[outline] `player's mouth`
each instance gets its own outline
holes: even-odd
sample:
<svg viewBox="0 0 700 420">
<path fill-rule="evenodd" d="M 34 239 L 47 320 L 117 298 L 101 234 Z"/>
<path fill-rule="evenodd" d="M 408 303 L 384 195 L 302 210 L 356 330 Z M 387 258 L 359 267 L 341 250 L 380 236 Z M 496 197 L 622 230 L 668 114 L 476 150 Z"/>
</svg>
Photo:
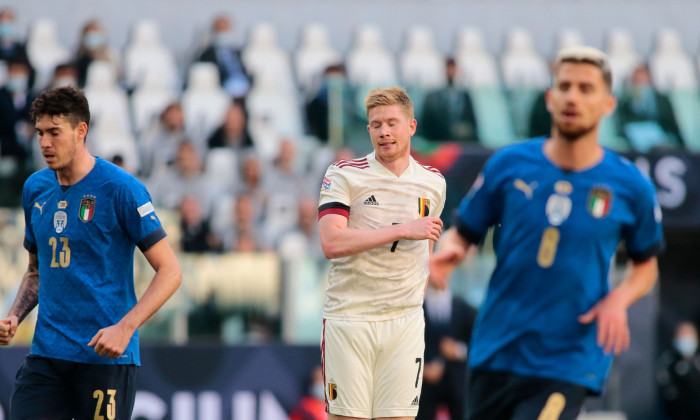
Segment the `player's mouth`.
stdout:
<svg viewBox="0 0 700 420">
<path fill-rule="evenodd" d="M 568 110 L 564 110 L 561 114 L 564 121 L 569 122 L 570 122 L 578 118 L 580 115 L 577 111 L 570 109 L 566 109 Z"/>
<path fill-rule="evenodd" d="M 378 145 L 381 148 L 387 148 L 391 147 L 397 143 L 394 141 L 381 141 L 383 142 L 379 142 Z"/>
<path fill-rule="evenodd" d="M 48 163 L 55 161 L 56 157 L 55 154 L 51 153 L 45 153 L 47 152 L 41 154 L 43 155 L 45 161 Z"/>
</svg>

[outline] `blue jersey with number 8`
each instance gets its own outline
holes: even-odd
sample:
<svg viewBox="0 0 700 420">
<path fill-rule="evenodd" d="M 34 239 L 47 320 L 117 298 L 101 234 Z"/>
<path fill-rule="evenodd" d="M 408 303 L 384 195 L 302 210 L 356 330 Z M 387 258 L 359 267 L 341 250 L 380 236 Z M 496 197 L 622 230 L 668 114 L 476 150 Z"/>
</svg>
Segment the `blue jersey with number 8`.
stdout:
<svg viewBox="0 0 700 420">
<path fill-rule="evenodd" d="M 609 292 L 610 264 L 620 241 L 624 241 L 628 256 L 637 261 L 643 261 L 658 254 L 664 247 L 660 211 L 653 186 L 632 163 L 607 149 L 599 164 L 581 171 L 568 171 L 555 166 L 543 153 L 544 139 L 537 139 L 500 149 L 489 159 L 471 190 L 461 203 L 457 215 L 456 225 L 462 236 L 474 243 L 480 242 L 491 226 L 497 226 L 494 243 L 497 262 L 477 319 L 469 355 L 469 368 L 509 372 L 517 375 L 544 377 L 582 385 L 595 392 L 600 392 L 612 360 L 596 343 L 596 323 L 585 325 L 578 322 L 578 317 L 588 311 Z"/>
</svg>

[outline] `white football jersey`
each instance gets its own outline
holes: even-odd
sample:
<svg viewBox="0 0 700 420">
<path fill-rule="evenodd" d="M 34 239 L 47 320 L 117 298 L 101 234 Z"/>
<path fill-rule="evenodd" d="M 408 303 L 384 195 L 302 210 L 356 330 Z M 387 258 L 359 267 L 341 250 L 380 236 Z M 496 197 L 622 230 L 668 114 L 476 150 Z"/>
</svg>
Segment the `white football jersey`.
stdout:
<svg viewBox="0 0 700 420">
<path fill-rule="evenodd" d="M 377 161 L 374 152 L 362 158 L 338 161 L 328 168 L 321 187 L 319 206 L 319 219 L 329 213 L 342 215 L 348 218 L 348 228 L 365 230 L 367 235 L 373 235 L 373 230 L 389 225 L 408 222 L 424 216 L 439 217 L 444 207 L 446 192 L 446 182 L 437 169 L 421 165 L 411 158 L 407 169 L 398 177 Z M 355 255 L 332 259 L 324 309 L 324 317 L 330 319 L 382 320 L 404 316 L 422 306 L 426 282 L 429 274 L 428 266 L 430 242 L 426 240 L 400 240 Z"/>
</svg>

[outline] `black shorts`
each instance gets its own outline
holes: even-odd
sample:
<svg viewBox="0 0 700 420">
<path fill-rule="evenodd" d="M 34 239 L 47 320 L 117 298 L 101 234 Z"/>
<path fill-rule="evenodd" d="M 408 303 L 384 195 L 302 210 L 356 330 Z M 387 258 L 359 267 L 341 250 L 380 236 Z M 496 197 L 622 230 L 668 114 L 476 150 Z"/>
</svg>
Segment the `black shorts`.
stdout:
<svg viewBox="0 0 700 420">
<path fill-rule="evenodd" d="M 580 385 L 544 378 L 521 376 L 502 372 L 484 371 L 472 371 L 470 375 L 467 406 L 467 419 L 472 420 L 532 420 L 536 419 L 561 420 L 576 420 L 589 390 Z"/>
<path fill-rule="evenodd" d="M 113 365 L 87 364 L 42 357 L 29 354 L 16 376 L 15 385 L 11 398 L 9 420 L 30 420 L 63 419 L 90 420 L 101 418 L 108 420 L 129 420 L 133 409 L 135 394 L 137 365 Z"/>
</svg>

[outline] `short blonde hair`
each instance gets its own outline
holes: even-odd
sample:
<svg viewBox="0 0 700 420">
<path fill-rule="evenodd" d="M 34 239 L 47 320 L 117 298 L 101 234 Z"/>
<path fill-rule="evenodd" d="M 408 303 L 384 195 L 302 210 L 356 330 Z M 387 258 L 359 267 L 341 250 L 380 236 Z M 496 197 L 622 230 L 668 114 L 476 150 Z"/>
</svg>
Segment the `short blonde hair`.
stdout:
<svg viewBox="0 0 700 420">
<path fill-rule="evenodd" d="M 556 57 L 554 65 L 555 77 L 560 67 L 563 63 L 582 63 L 591 64 L 597 67 L 601 70 L 604 80 L 609 90 L 612 88 L 612 76 L 608 56 L 602 51 L 593 47 L 587 46 L 572 46 L 560 50 Z"/>
<path fill-rule="evenodd" d="M 387 88 L 375 88 L 368 93 L 365 99 L 365 104 L 367 115 L 368 116 L 371 109 L 382 106 L 397 105 L 401 107 L 405 114 L 410 119 L 414 119 L 414 106 L 412 101 L 404 89 L 398 86 L 394 86 Z"/>
</svg>

